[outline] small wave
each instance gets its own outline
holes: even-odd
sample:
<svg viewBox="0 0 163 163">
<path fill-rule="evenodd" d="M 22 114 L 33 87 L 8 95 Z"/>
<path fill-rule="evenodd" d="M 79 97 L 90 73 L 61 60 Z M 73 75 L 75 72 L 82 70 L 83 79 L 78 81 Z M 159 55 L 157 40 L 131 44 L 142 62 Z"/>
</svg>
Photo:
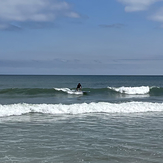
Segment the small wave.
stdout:
<svg viewBox="0 0 163 163">
<path fill-rule="evenodd" d="M 27 103 L 21 104 L 1 105 L 0 106 L 0 117 L 13 116 L 17 115 L 21 115 L 29 113 L 36 113 L 51 114 L 55 115 L 56 114 L 74 114 L 103 113 L 132 113 L 151 112 L 162 112 L 163 110 L 163 103 L 140 102 L 129 102 L 117 104 L 118 103 L 112 103 L 102 102 L 96 103 L 92 102 L 92 103 L 73 104 L 69 105 L 61 104 L 25 104 Z"/>
<path fill-rule="evenodd" d="M 82 91 L 70 90 L 72 89 L 66 88 L 53 88 L 57 91 L 61 91 L 69 94 L 82 95 L 84 93 Z"/>
<path fill-rule="evenodd" d="M 137 95 L 135 94 L 139 95 L 143 95 L 146 94 L 150 92 L 150 87 L 148 86 L 134 87 L 123 87 L 125 86 L 117 88 L 113 87 L 108 87 L 108 88 L 117 92 L 118 92 L 131 95 Z"/>
</svg>

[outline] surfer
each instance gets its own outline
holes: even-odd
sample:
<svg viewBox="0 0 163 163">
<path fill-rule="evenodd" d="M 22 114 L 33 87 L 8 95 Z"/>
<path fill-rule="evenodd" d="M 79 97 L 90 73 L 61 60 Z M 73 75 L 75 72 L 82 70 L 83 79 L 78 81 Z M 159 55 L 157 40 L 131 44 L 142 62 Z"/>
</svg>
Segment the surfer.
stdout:
<svg viewBox="0 0 163 163">
<path fill-rule="evenodd" d="M 80 83 L 79 82 L 76 89 L 77 91 L 81 90 L 82 87 Z"/>
</svg>

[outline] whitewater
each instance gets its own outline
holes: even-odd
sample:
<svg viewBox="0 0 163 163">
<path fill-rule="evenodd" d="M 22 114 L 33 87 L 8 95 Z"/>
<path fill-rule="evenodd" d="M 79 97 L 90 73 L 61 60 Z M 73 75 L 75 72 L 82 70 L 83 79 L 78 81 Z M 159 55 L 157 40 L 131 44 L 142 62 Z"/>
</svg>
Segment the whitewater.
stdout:
<svg viewBox="0 0 163 163">
<path fill-rule="evenodd" d="M 128 113 L 157 112 L 162 112 L 163 110 L 163 103 L 135 102 L 130 102 L 117 104 L 102 102 L 98 102 L 100 103 L 92 103 L 86 104 L 88 103 L 76 104 L 69 105 L 59 104 L 25 104 L 27 103 L 22 104 L 2 105 L 0 105 L 0 117 L 10 116 L 17 115 L 21 115 L 29 113 L 34 113 L 53 114 L 55 115 L 60 114 L 79 114 L 98 113 Z"/>
</svg>

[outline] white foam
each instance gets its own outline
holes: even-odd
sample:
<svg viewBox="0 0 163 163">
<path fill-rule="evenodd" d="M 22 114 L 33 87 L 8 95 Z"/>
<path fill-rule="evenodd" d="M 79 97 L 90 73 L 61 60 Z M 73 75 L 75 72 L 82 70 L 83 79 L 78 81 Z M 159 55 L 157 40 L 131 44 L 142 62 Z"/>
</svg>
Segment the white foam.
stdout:
<svg viewBox="0 0 163 163">
<path fill-rule="evenodd" d="M 84 93 L 82 91 L 70 90 L 72 89 L 66 88 L 54 88 L 55 90 L 64 92 L 70 94 L 82 95 Z"/>
<path fill-rule="evenodd" d="M 2 105 L 0 105 L 0 117 L 10 116 L 26 114 L 27 113 L 34 113 L 53 114 L 76 114 L 95 113 L 130 113 L 149 112 L 162 112 L 163 110 L 163 103 L 140 102 L 129 102 L 117 104 L 113 103 L 102 102 L 96 103 L 93 102 L 88 104 L 87 103 L 77 104 L 66 105 L 64 104 L 22 104 Z"/>
<path fill-rule="evenodd" d="M 110 89 L 114 90 L 118 92 L 132 95 L 137 95 L 135 94 L 141 95 L 149 93 L 150 89 L 150 87 L 148 86 L 134 87 L 123 87 L 125 86 L 117 88 L 113 87 L 107 87 Z"/>
</svg>

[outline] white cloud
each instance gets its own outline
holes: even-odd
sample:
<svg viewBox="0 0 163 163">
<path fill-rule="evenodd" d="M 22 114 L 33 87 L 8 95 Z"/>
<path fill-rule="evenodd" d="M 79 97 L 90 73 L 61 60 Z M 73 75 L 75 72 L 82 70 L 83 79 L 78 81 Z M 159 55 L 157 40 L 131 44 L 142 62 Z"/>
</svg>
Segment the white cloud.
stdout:
<svg viewBox="0 0 163 163">
<path fill-rule="evenodd" d="M 161 0 L 117 0 L 122 3 L 126 6 L 125 9 L 126 12 L 133 12 L 146 10 L 150 7 L 149 6 L 159 1 L 163 1 Z"/>
<path fill-rule="evenodd" d="M 58 0 L 0 0 L 0 21 L 1 19 L 0 25 L 0 29 L 4 28 L 8 26 L 10 22 L 15 22 L 13 21 L 22 22 L 32 21 L 35 22 L 47 22 L 55 20 L 58 17 L 64 16 L 65 17 L 78 18 L 80 17 L 78 13 L 72 11 L 72 6 L 68 3 L 64 1 Z"/>
</svg>

